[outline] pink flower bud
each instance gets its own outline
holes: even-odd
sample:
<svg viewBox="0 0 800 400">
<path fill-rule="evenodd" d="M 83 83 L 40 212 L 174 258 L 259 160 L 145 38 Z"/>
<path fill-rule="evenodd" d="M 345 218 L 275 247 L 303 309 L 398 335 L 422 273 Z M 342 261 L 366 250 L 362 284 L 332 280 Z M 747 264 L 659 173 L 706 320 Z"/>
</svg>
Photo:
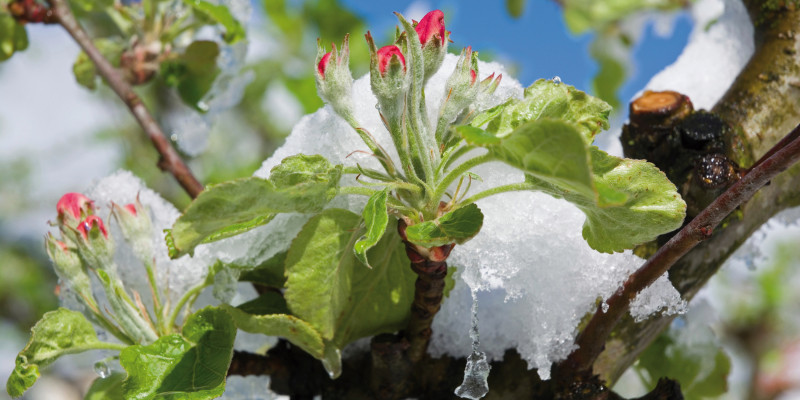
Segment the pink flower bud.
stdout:
<svg viewBox="0 0 800 400">
<path fill-rule="evenodd" d="M 123 207 L 134 216 L 137 216 L 137 212 L 136 205 L 132 203 L 128 204 Z"/>
<path fill-rule="evenodd" d="M 473 86 L 477 78 L 477 74 L 475 70 L 470 70 L 471 79 L 471 83 Z"/>
<path fill-rule="evenodd" d="M 324 80 L 325 75 L 325 71 L 328 66 L 332 53 L 333 52 L 326 52 L 322 57 L 317 67 L 319 73 L 322 77 Z M 335 50 L 335 45 L 333 45 L 333 46 Z"/>
<path fill-rule="evenodd" d="M 439 41 L 442 46 L 445 44 L 445 32 L 444 15 L 441 10 L 433 10 L 425 15 L 416 26 L 415 29 L 419 37 L 421 43 L 423 47 L 429 42 L 435 39 Z"/>
<path fill-rule="evenodd" d="M 95 215 L 91 215 L 84 220 L 80 222 L 77 228 L 80 233 L 84 239 L 87 239 L 89 233 L 94 227 L 96 225 L 105 238 L 108 238 L 108 233 L 101 218 Z"/>
<path fill-rule="evenodd" d="M 92 201 L 85 196 L 79 193 L 67 193 L 61 197 L 57 204 L 58 219 L 62 222 L 67 213 L 76 220 L 80 220 L 84 212 L 88 214 L 90 212 L 94 210 L 94 205 Z"/>
<path fill-rule="evenodd" d="M 388 67 L 393 61 L 396 57 L 398 61 L 403 67 L 403 71 L 407 70 L 406 69 L 406 63 L 405 58 L 402 53 L 399 47 L 395 45 L 391 45 L 380 48 L 377 52 L 379 70 L 382 76 L 385 76 Z"/>
</svg>

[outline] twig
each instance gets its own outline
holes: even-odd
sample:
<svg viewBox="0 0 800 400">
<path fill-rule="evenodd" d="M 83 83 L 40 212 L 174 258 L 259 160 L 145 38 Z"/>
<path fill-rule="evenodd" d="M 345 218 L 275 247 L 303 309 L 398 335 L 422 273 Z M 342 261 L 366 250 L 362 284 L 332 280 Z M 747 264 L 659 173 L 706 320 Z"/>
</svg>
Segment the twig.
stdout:
<svg viewBox="0 0 800 400">
<path fill-rule="evenodd" d="M 86 32 L 80 25 L 72 13 L 66 0 L 48 0 L 56 19 L 80 46 L 94 64 L 98 72 L 112 89 L 128 107 L 138 122 L 150 138 L 161 157 L 158 165 L 163 170 L 170 172 L 189 195 L 194 198 L 203 190 L 203 186 L 195 177 L 172 146 L 160 127 L 131 86 L 126 82 L 121 73 L 110 64 L 102 55 Z"/>
<path fill-rule="evenodd" d="M 784 146 L 765 159 L 715 200 L 677 234 L 663 246 L 622 284 L 622 285 L 606 302 L 608 306 L 606 313 L 600 307 L 577 338 L 576 343 L 579 347 L 565 360 L 558 365 L 557 370 L 570 374 L 590 372 L 594 362 L 602 351 L 605 343 L 616 324 L 627 311 L 636 294 L 651 284 L 692 248 L 712 235 L 714 229 L 724 218 L 749 199 L 762 187 L 777 175 L 788 168 L 800 159 L 800 124 L 788 136 L 796 138 L 789 143 L 781 142 Z"/>
</svg>

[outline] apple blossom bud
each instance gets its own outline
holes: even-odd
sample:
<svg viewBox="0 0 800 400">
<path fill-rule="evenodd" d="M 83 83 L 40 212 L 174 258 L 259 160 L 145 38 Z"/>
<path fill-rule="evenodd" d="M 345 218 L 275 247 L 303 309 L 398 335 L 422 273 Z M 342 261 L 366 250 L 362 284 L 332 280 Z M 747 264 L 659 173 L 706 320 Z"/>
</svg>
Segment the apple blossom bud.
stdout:
<svg viewBox="0 0 800 400">
<path fill-rule="evenodd" d="M 503 76 L 500 73 L 495 79 L 495 74 L 493 73 L 480 82 L 477 97 L 470 109 L 479 112 L 489 106 L 491 102 L 491 95 L 495 92 L 501 81 Z"/>
<path fill-rule="evenodd" d="M 46 250 L 50 258 L 54 264 L 55 270 L 60 279 L 71 288 L 81 295 L 86 295 L 91 293 L 90 286 L 90 280 L 85 267 L 79 255 L 74 249 L 70 249 L 64 242 L 57 240 L 49 233 L 45 237 Z"/>
<path fill-rule="evenodd" d="M 62 230 L 66 236 L 70 236 L 76 243 L 80 255 L 86 262 L 88 266 L 97 269 L 103 269 L 113 268 L 114 243 L 107 230 L 101 218 L 95 215 L 91 215 L 79 223 L 75 229 Z M 75 236 L 75 231 L 79 234 Z"/>
<path fill-rule="evenodd" d="M 76 226 L 78 221 L 94 212 L 94 202 L 82 194 L 78 193 L 67 193 L 61 197 L 57 204 L 58 219 L 59 223 L 72 226 Z"/>
<path fill-rule="evenodd" d="M 346 119 L 352 119 L 352 100 L 351 95 L 353 80 L 352 75 L 349 69 L 349 34 L 345 36 L 340 51 L 333 43 L 331 52 L 326 52 L 319 39 L 318 42 L 318 51 L 316 65 L 317 66 L 315 75 L 318 92 L 321 98 L 332 106 L 337 113 Z"/>
<path fill-rule="evenodd" d="M 459 116 L 464 110 L 469 108 L 475 101 L 478 95 L 481 84 L 477 84 L 478 58 L 478 53 L 472 51 L 471 47 L 466 47 L 462 52 L 454 71 L 448 79 L 445 86 L 445 95 L 442 106 L 440 110 L 439 124 L 449 124 Z M 441 144 L 447 138 L 437 137 L 437 138 Z M 444 134 L 447 132 L 436 130 Z"/>
<path fill-rule="evenodd" d="M 445 29 L 444 18 L 444 13 L 440 10 L 433 10 L 428 13 L 416 24 L 414 28 L 419 38 L 423 50 L 424 68 L 424 72 L 426 79 L 433 75 L 440 67 L 447 52 L 448 34 Z"/>
<path fill-rule="evenodd" d="M 147 211 L 137 197 L 135 203 L 128 204 L 124 206 L 112 203 L 112 214 L 119 224 L 123 235 L 133 248 L 135 253 L 143 260 L 147 260 L 152 259 L 153 255 L 152 246 L 152 223 Z"/>
<path fill-rule="evenodd" d="M 408 42 L 402 34 L 398 40 L 400 45 L 390 45 L 377 49 L 370 31 L 365 35 L 370 53 L 370 79 L 372 91 L 377 97 L 381 114 L 393 125 L 398 125 L 405 106 L 405 97 L 410 85 L 410 75 L 407 70 L 406 59 L 401 47 Z"/>
</svg>

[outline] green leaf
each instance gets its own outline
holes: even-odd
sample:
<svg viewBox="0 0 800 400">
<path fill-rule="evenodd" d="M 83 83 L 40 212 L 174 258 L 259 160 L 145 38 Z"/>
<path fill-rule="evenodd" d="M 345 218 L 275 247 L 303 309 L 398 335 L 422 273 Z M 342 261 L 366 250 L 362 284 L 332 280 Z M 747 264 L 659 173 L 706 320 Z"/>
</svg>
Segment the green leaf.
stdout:
<svg viewBox="0 0 800 400">
<path fill-rule="evenodd" d="M 183 2 L 191 7 L 198 13 L 225 27 L 226 32 L 223 38 L 228 43 L 235 43 L 245 37 L 245 31 L 240 22 L 235 19 L 228 8 L 222 4 L 217 5 L 213 3 L 201 0 L 183 0 Z"/>
<path fill-rule="evenodd" d="M 477 205 L 473 203 L 462 207 L 458 208 L 443 215 L 432 221 L 427 221 L 407 227 L 405 232 L 408 241 L 424 247 L 429 247 L 440 246 L 453 243 L 462 244 L 469 240 L 479 232 L 483 222 L 483 215 Z"/>
<path fill-rule="evenodd" d="M 590 168 L 589 146 L 575 125 L 563 121 L 553 120 L 536 120 L 523 124 L 496 144 L 487 146 L 489 152 L 497 159 L 513 166 L 536 178 L 568 191 L 578 193 L 589 198 L 595 195 Z"/>
<path fill-rule="evenodd" d="M 241 273 L 239 280 L 277 288 L 283 288 L 286 280 L 284 266 L 287 252 L 283 251 L 276 254 L 266 261 L 252 269 L 246 270 Z"/>
<path fill-rule="evenodd" d="M 93 349 L 104 348 L 103 343 L 99 341 L 92 325 L 81 313 L 64 308 L 60 308 L 54 311 L 47 312 L 42 318 L 32 329 L 31 338 L 23 350 L 17 355 L 15 368 L 8 379 L 6 387 L 9 394 L 13 397 L 19 397 L 34 384 L 40 375 L 40 369 L 48 365 L 63 355 L 78 353 Z"/>
<path fill-rule="evenodd" d="M 366 233 L 354 244 L 354 251 L 357 258 L 367 267 L 372 268 L 367 259 L 367 251 L 374 246 L 378 242 L 385 232 L 389 220 L 387 206 L 388 190 L 384 190 L 371 195 L 362 211 L 362 215 L 366 226 Z"/>
<path fill-rule="evenodd" d="M 114 2 L 113 0 L 70 0 L 69 2 L 74 8 L 78 8 L 82 11 L 87 12 L 100 11 L 108 7 L 113 6 Z"/>
<path fill-rule="evenodd" d="M 583 236 L 592 248 L 607 253 L 622 251 L 633 247 L 638 244 L 652 240 L 661 234 L 671 231 L 680 227 L 684 218 L 686 206 L 674 186 L 663 173 L 652 164 L 642 160 L 623 159 L 609 155 L 593 146 L 591 152 L 593 178 L 597 191 L 597 195 L 588 196 L 578 192 L 570 191 L 531 176 L 526 179 L 538 189 L 559 198 L 563 198 L 579 207 L 587 216 L 583 229 Z"/>
<path fill-rule="evenodd" d="M 254 299 L 244 303 L 236 307 L 237 309 L 250 314 L 260 315 L 277 314 L 290 314 L 290 311 L 282 294 L 274 291 L 268 291 Z"/>
<path fill-rule="evenodd" d="M 488 132 L 483 129 L 468 125 L 456 126 L 456 130 L 464 139 L 469 144 L 483 146 L 500 143 L 501 139 L 497 135 Z"/>
<path fill-rule="evenodd" d="M 162 399 L 208 399 L 221 396 L 224 391 L 226 374 L 233 354 L 233 347 L 236 331 L 232 317 L 223 309 L 208 307 L 189 316 L 182 330 L 182 334 L 173 334 L 162 337 L 152 344 L 131 346 L 123 350 L 120 355 L 120 363 L 129 374 L 123 382 L 124 399 L 151 399 L 156 397 Z"/>
<path fill-rule="evenodd" d="M 116 372 L 105 378 L 99 378 L 95 379 L 84 398 L 84 400 L 98 400 L 121 399 L 123 398 L 123 393 L 122 384 L 127 375 L 123 373 Z"/>
<path fill-rule="evenodd" d="M 564 11 L 564 16 L 567 26 L 573 33 L 578 34 L 590 29 L 598 29 L 612 22 L 620 20 L 638 11 L 647 10 L 672 10 L 685 6 L 687 2 L 683 0 L 563 0 L 562 4 Z"/>
<path fill-rule="evenodd" d="M 670 331 L 659 336 L 642 354 L 636 366 L 637 370 L 647 372 L 640 375 L 644 381 L 645 386 L 653 388 L 660 377 L 666 377 L 679 381 L 685 399 L 715 398 L 727 392 L 727 377 L 730 372 L 731 363 L 723 348 L 712 340 L 703 340 L 706 338 L 692 339 L 692 344 L 672 338 L 678 332 Z"/>
<path fill-rule="evenodd" d="M 361 217 L 349 211 L 340 209 L 327 209 L 307 222 L 291 245 L 286 261 L 287 279 L 286 301 L 293 314 L 312 325 L 329 344 L 326 348 L 325 365 L 334 376 L 338 375 L 339 349 L 357 339 L 382 333 L 397 331 L 405 326 L 409 317 L 416 276 L 410 268 L 403 243 L 397 234 L 386 234 L 367 254 L 373 269 L 364 268 L 351 249 L 364 230 L 360 229 Z M 396 221 L 392 221 L 389 227 L 390 232 L 396 229 Z"/>
<path fill-rule="evenodd" d="M 314 357 L 321 360 L 324 356 L 325 346 L 319 333 L 308 323 L 288 313 L 255 314 L 244 310 L 242 306 L 234 308 L 228 305 L 222 305 L 223 309 L 230 313 L 238 329 L 251 333 L 283 337 L 299 347 Z"/>
<path fill-rule="evenodd" d="M 85 52 L 81 51 L 78 55 L 73 65 L 73 73 L 78 83 L 88 89 L 93 90 L 96 88 L 97 74 L 96 68 L 93 62 L 88 57 Z M 95 45 L 106 60 L 108 60 L 113 66 L 118 67 L 120 63 L 120 59 L 125 48 L 125 44 L 111 39 L 102 38 L 94 41 Z"/>
<path fill-rule="evenodd" d="M 15 52 L 25 50 L 28 46 L 28 37 L 24 25 L 17 22 L 11 15 L 7 13 L 0 6 L 0 61 L 4 61 L 10 58 Z"/>
<path fill-rule="evenodd" d="M 527 122 L 546 118 L 572 122 L 579 130 L 587 144 L 591 143 L 596 134 L 609 127 L 608 118 L 611 108 L 608 104 L 601 100 L 576 89 L 572 86 L 543 79 L 539 79 L 525 90 L 523 99 L 512 99 L 480 114 L 474 118 L 470 125 L 481 128 L 497 137 L 502 138 L 509 135 L 519 127 Z M 492 140 L 488 138 L 483 140 Z"/>
<path fill-rule="evenodd" d="M 592 90 L 599 97 L 610 103 L 615 108 L 619 108 L 620 101 L 617 93 L 627 78 L 630 61 L 628 60 L 631 52 L 631 48 L 625 45 L 621 34 L 609 33 L 604 33 L 593 41 L 590 47 L 590 53 L 592 57 L 599 64 L 599 70 L 592 79 Z"/>
<path fill-rule="evenodd" d="M 318 212 L 336 195 L 342 172 L 341 165 L 332 165 L 320 155 L 307 156 L 300 154 L 286 158 L 272 170 L 272 176 L 268 180 L 257 177 L 244 178 L 208 187 L 191 203 L 182 216 L 178 218 L 168 236 L 171 257 L 175 258 L 192 251 L 197 245 L 232 236 L 242 233 L 271 221 L 277 213 L 296 212 Z"/>
<path fill-rule="evenodd" d="M 207 111 L 206 107 L 201 105 L 201 101 L 210 90 L 220 70 L 216 63 L 220 52 L 219 46 L 215 41 L 199 40 L 191 43 L 179 57 L 163 62 L 161 66 L 161 74 L 168 85 L 175 86 L 182 100 L 187 104 L 202 112 Z"/>
<path fill-rule="evenodd" d="M 519 18 L 522 14 L 525 6 L 526 0 L 506 0 L 506 7 L 510 15 L 514 18 Z"/>
</svg>

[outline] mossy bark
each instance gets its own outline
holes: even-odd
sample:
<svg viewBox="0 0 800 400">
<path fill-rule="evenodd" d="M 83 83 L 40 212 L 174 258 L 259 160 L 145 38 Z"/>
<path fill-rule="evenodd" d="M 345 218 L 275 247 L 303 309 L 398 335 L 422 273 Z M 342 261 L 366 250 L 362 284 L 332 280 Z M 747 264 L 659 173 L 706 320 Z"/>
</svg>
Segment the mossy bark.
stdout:
<svg viewBox="0 0 800 400">
<path fill-rule="evenodd" d="M 765 2 L 745 1 L 755 26 L 756 51 L 744 69 L 713 110 L 735 128 L 726 140 L 726 155 L 743 167 L 749 167 L 794 128 L 800 121 L 800 23 L 800 11 L 797 7 L 767 8 Z M 796 165 L 774 179 L 771 184 L 763 188 L 735 214 L 718 227 L 711 238 L 695 248 L 670 269 L 670 279 L 685 299 L 690 300 L 718 270 L 725 260 L 756 230 L 771 217 L 784 209 L 800 205 L 800 166 Z M 618 325 L 600 357 L 594 365 L 594 372 L 608 382 L 614 382 L 636 359 L 643 350 L 669 325 L 672 317 L 653 318 L 638 324 L 628 317 Z"/>
</svg>

